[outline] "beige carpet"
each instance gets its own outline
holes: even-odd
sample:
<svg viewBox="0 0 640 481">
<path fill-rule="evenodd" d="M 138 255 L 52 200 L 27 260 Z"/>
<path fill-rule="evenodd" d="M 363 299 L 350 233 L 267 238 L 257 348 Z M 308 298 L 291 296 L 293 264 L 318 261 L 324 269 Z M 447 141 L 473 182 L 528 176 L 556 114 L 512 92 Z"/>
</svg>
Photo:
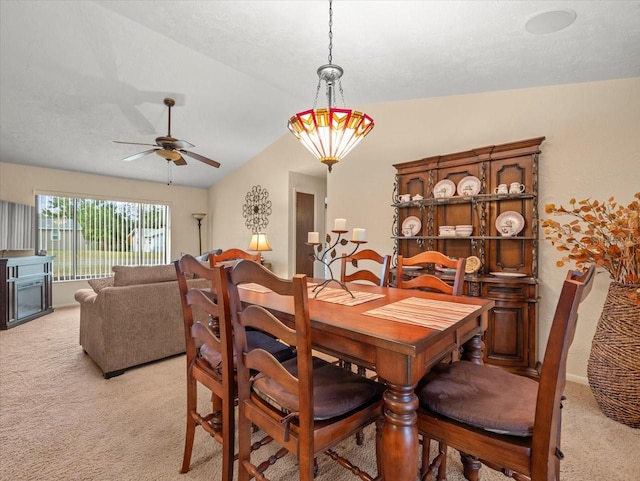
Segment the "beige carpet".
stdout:
<svg viewBox="0 0 640 481">
<path fill-rule="evenodd" d="M 37 480 L 160 481 L 219 480 L 219 446 L 201 430 L 197 433 L 191 472 L 179 475 L 183 448 L 185 412 L 184 357 L 180 356 L 128 371 L 121 376 L 106 381 L 78 344 L 79 308 L 60 308 L 52 314 L 0 333 L 0 480 L 5 481 Z M 612 481 L 628 481 L 635 476 L 637 451 L 640 446 L 640 432 L 610 420 L 602 415 L 586 386 L 571 383 L 567 388 L 564 414 L 562 480 L 567 481 L 603 480 Z M 358 448 L 351 439 L 344 442 L 339 451 L 352 451 L 351 459 L 364 468 L 375 472 L 372 433 L 369 429 L 365 448 Z M 356 479 L 323 455 L 317 481 L 334 481 Z M 268 471 L 274 481 L 297 479 L 295 465 L 291 458 L 285 458 Z M 457 453 L 450 453 L 448 481 L 462 481 Z M 480 479 L 487 481 L 504 480 L 502 475 L 483 468 Z"/>
</svg>

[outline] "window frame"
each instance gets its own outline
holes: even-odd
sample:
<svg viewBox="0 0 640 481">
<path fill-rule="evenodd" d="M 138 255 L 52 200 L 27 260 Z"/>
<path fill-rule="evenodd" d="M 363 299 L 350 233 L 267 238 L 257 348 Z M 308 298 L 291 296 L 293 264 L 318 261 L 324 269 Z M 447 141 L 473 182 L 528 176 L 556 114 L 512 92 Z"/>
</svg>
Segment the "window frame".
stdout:
<svg viewBox="0 0 640 481">
<path fill-rule="evenodd" d="M 152 201 L 145 199 L 129 199 L 81 194 L 53 192 L 36 192 L 35 197 L 36 213 L 35 217 L 36 251 L 44 251 L 55 256 L 53 264 L 53 282 L 86 280 L 94 278 L 109 277 L 113 275 L 112 269 L 114 265 L 158 265 L 170 263 L 171 248 L 171 203 L 163 201 Z M 107 234 L 103 238 L 86 240 L 83 235 L 85 231 L 80 221 L 80 210 L 87 206 L 94 209 L 85 213 L 85 226 L 93 228 L 86 231 L 103 229 Z M 160 245 L 154 241 L 151 245 L 153 250 L 144 249 L 145 230 L 153 229 L 161 231 L 154 237 L 161 238 Z M 52 205 L 63 206 L 68 212 L 60 217 L 42 216 L 45 209 L 56 209 Z M 52 240 L 53 229 L 58 232 L 58 241 Z M 96 248 L 106 244 L 118 247 L 104 248 Z M 54 198 L 58 199 L 57 204 L 49 203 Z M 57 225 L 52 229 L 50 224 L 57 221 Z M 60 252 L 68 253 L 68 256 L 61 256 Z M 52 219 L 45 223 L 41 219 Z M 60 228 L 65 223 L 67 228 Z M 137 233 L 137 244 L 134 240 Z"/>
</svg>

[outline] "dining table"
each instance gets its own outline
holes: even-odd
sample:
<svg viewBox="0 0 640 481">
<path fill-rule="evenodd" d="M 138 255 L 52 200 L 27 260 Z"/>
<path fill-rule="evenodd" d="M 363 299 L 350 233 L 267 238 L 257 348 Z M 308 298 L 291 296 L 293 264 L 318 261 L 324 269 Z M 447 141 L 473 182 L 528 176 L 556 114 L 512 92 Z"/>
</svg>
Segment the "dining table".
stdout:
<svg viewBox="0 0 640 481">
<path fill-rule="evenodd" d="M 419 457 L 419 439 L 416 425 L 418 400 L 414 391 L 418 383 L 434 365 L 451 353 L 462 352 L 463 357 L 477 363 L 482 363 L 482 334 L 487 328 L 489 310 L 494 306 L 494 301 L 477 297 L 456 296 L 418 290 L 350 283 L 344 285 L 325 283 L 323 279 L 308 278 L 308 299 L 313 346 L 316 350 L 374 371 L 386 387 L 383 397 L 384 421 L 382 431 L 381 473 L 378 478 L 389 481 L 415 481 Z M 245 303 L 263 306 L 287 324 L 293 326 L 293 301 L 259 286 L 244 285 L 239 291 L 241 300 Z"/>
</svg>

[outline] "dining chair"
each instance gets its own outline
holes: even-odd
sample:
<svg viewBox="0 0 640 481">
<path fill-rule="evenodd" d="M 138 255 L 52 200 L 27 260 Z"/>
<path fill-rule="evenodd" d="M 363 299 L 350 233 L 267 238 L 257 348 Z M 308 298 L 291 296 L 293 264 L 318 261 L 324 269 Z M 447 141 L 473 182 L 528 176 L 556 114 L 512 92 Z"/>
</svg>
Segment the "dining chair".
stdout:
<svg viewBox="0 0 640 481">
<path fill-rule="evenodd" d="M 370 249 L 365 249 L 348 256 L 343 253 L 341 261 L 341 270 L 340 279 L 342 283 L 356 281 L 367 281 L 375 285 L 382 287 L 389 286 L 391 257 L 390 255 L 382 255 L 375 251 Z M 367 269 L 362 266 L 358 266 L 359 261 L 363 261 L 367 267 L 372 266 L 376 263 L 382 265 L 378 274 L 372 270 Z M 349 263 L 357 270 L 347 273 Z"/>
<path fill-rule="evenodd" d="M 239 261 L 233 268 L 226 268 L 237 359 L 238 393 L 238 481 L 247 481 L 254 477 L 260 480 L 266 479 L 262 473 L 274 462 L 289 453 L 297 458 L 300 481 L 313 481 L 316 455 L 324 452 L 364 480 L 374 479 L 335 452 L 331 447 L 368 425 L 377 422 L 376 450 L 381 441 L 382 395 L 385 388 L 381 383 L 365 378 L 312 355 L 312 341 L 306 276 L 298 273 L 290 280 L 279 278 L 262 266 L 253 262 Z M 259 284 L 282 296 L 285 302 L 292 302 L 293 312 L 289 327 L 263 307 L 255 304 L 247 306 L 240 303 L 239 287 L 246 283 Z M 297 350 L 296 358 L 284 362 L 248 345 L 247 336 L 249 327 L 264 330 Z M 275 440 L 281 447 L 277 453 L 258 465 L 252 461 L 251 427 L 253 423 L 266 434 L 265 442 Z"/>
<path fill-rule="evenodd" d="M 186 346 L 187 386 L 187 411 L 185 445 L 181 472 L 186 474 L 189 470 L 196 426 L 201 426 L 217 441 L 222 444 L 222 481 L 231 481 L 233 476 L 235 429 L 234 409 L 236 396 L 236 386 L 231 322 L 229 312 L 222 312 L 229 307 L 229 302 L 219 302 L 220 296 L 218 286 L 223 272 L 221 267 L 209 268 L 192 256 L 187 254 L 174 262 L 176 270 L 183 314 Z M 262 333 L 257 331 L 249 333 L 249 345 L 259 346 L 281 359 L 287 359 L 293 357 L 293 352 L 289 347 Z M 211 391 L 211 413 L 203 414 L 198 413 L 197 390 L 198 382 Z M 205 289 L 189 288 L 186 279 L 194 276 L 206 279 L 211 282 L 210 287 Z M 209 326 L 196 320 L 194 309 L 201 309 L 209 318 Z"/>
<path fill-rule="evenodd" d="M 252 254 L 243 250 L 236 248 L 231 248 L 226 250 L 225 250 L 218 254 L 213 253 L 209 255 L 210 267 L 214 268 L 213 267 L 222 262 L 244 259 L 248 260 L 252 260 L 259 263 L 261 262 L 261 257 L 260 253 Z"/>
<path fill-rule="evenodd" d="M 425 251 L 411 257 L 405 257 L 398 254 L 397 267 L 397 287 L 402 289 L 413 288 L 426 288 L 453 295 L 462 295 L 463 293 L 466 258 L 453 259 L 438 251 Z M 408 280 L 404 280 L 403 271 L 406 266 L 418 266 L 423 267 L 426 263 L 431 266 L 440 265 L 446 268 L 455 269 L 453 283 L 450 284 L 433 274 L 429 272 L 422 273 Z"/>
<path fill-rule="evenodd" d="M 370 249 L 365 249 L 349 256 L 342 254 L 341 262 L 340 281 L 343 283 L 357 281 L 365 281 L 381 287 L 388 287 L 390 280 L 391 255 L 382 255 L 375 251 Z M 341 359 L 339 362 L 341 366 L 347 369 L 351 369 L 351 363 Z M 379 273 L 364 267 L 373 267 L 376 263 L 381 266 Z M 358 373 L 364 375 L 366 371 L 364 367 L 358 366 Z M 358 270 L 351 271 L 347 274 L 349 264 Z M 363 262 L 364 265 L 358 265 L 358 261 Z"/>
<path fill-rule="evenodd" d="M 544 481 L 559 481 L 560 463 L 564 453 L 560 450 L 562 401 L 566 378 L 566 364 L 568 351 L 575 334 L 579 305 L 592 289 L 595 265 L 584 272 L 569 271 L 562 286 L 545 352 L 539 380 L 514 374 L 495 366 L 481 365 L 466 361 L 437 366 L 425 379 L 425 383 L 416 391 L 419 401 L 417 426 L 420 433 L 460 452 L 462 456 L 465 479 L 476 481 L 482 464 L 499 471 L 517 480 Z M 430 479 L 436 466 L 424 469 L 428 462 L 423 462 L 422 479 Z M 440 466 L 437 470 L 438 479 L 446 479 L 446 467 Z M 447 451 L 441 449 L 437 458 Z"/>
</svg>

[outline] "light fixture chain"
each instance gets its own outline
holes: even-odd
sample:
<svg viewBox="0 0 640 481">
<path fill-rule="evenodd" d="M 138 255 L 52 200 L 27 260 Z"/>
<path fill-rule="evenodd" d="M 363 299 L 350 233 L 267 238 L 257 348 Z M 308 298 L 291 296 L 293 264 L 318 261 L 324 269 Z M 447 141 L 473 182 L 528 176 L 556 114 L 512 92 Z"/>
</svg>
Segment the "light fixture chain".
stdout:
<svg viewBox="0 0 640 481">
<path fill-rule="evenodd" d="M 321 78 L 319 78 L 318 81 L 315 97 L 313 105 L 313 110 L 317 109 L 316 108 L 317 102 L 319 95 L 321 84 Z"/>
<path fill-rule="evenodd" d="M 341 81 L 342 80 L 338 79 L 338 85 L 340 94 L 342 99 L 342 103 L 343 107 L 346 107 L 346 103 L 345 101 L 344 94 L 342 86 Z"/>
<path fill-rule="evenodd" d="M 329 3 L 329 48 L 328 63 L 332 65 L 332 53 L 333 41 L 332 24 L 333 26 L 332 16 L 333 12 L 332 7 L 332 0 L 330 0 Z"/>
</svg>

